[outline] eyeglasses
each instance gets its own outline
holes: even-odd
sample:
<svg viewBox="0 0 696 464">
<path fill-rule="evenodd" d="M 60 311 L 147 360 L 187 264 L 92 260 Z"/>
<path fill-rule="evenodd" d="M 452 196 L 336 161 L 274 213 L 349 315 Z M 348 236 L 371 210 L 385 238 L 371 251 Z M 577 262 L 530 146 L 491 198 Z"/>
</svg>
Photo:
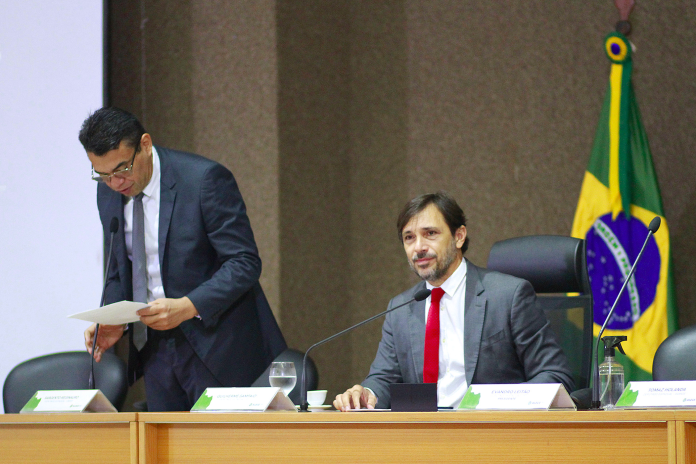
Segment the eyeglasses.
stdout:
<svg viewBox="0 0 696 464">
<path fill-rule="evenodd" d="M 139 146 L 135 148 L 134 154 L 128 167 L 115 171 L 110 174 L 105 174 L 96 172 L 92 166 L 92 180 L 99 182 L 105 182 L 111 180 L 112 177 L 116 177 L 120 179 L 123 179 L 133 174 L 132 173 L 134 162 L 135 157 L 138 153 Z"/>
</svg>

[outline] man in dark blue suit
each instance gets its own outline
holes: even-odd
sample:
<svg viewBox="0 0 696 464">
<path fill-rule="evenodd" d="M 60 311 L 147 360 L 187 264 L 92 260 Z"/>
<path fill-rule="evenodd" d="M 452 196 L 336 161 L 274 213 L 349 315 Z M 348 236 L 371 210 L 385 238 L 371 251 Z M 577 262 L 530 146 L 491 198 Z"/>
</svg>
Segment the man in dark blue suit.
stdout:
<svg viewBox="0 0 696 464">
<path fill-rule="evenodd" d="M 132 114 L 116 108 L 101 108 L 84 121 L 79 137 L 93 166 L 93 179 L 98 180 L 97 201 L 106 241 L 110 235 L 110 225 L 114 217 L 121 223 L 114 240 L 113 255 L 107 277 L 105 304 L 134 298 L 134 292 L 151 305 L 139 312 L 142 325 L 116 326 L 100 325 L 94 357 L 96 361 L 128 331 L 130 340 L 129 371 L 131 382 L 143 373 L 149 411 L 189 410 L 205 389 L 211 387 L 249 386 L 287 346 L 258 281 L 261 273 L 261 263 L 243 200 L 231 171 L 217 163 L 197 155 L 154 146 L 151 137 Z M 85 343 L 91 354 L 95 325 L 85 330 Z"/>
</svg>

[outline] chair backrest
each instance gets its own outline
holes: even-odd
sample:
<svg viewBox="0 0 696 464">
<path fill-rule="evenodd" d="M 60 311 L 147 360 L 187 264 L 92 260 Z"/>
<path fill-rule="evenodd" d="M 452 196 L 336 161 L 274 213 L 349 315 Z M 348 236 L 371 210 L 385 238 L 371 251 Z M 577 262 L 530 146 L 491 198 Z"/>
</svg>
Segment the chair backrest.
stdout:
<svg viewBox="0 0 696 464">
<path fill-rule="evenodd" d="M 490 252 L 488 262 L 488 268 L 528 280 L 533 286 L 537 293 L 561 293 L 578 292 L 584 294 L 592 294 L 587 274 L 586 265 L 585 240 L 565 236 L 539 235 L 522 237 L 512 238 L 495 243 Z"/>
<path fill-rule="evenodd" d="M 490 252 L 487 268 L 524 279 L 530 282 L 537 293 L 537 303 L 545 312 L 573 371 L 576 389 L 585 388 L 590 386 L 593 345 L 593 302 L 591 288 L 587 272 L 585 240 L 563 236 L 538 235 L 507 239 L 494 244 Z M 543 294 L 565 294 L 579 292 L 578 296 Z"/>
<path fill-rule="evenodd" d="M 35 358 L 22 362 L 12 369 L 5 380 L 3 391 L 3 401 L 5 413 L 18 413 L 37 390 L 68 390 L 87 389 L 90 375 L 90 355 L 85 351 L 55 353 Z M 105 353 L 99 363 L 94 362 L 96 386 L 119 411 L 123 405 L 128 388 L 127 371 L 125 363 L 113 353 Z"/>
<path fill-rule="evenodd" d="M 683 380 L 696 380 L 696 356 L 693 355 L 696 350 L 696 324 L 676 331 L 672 334 L 661 343 L 656 352 L 653 361 L 653 380 L 660 381 Z"/>
<path fill-rule="evenodd" d="M 301 382 L 303 367 L 304 352 L 290 348 L 288 348 L 274 359 L 274 362 L 294 362 L 297 376 L 297 381 L 295 386 L 288 396 L 296 404 L 300 404 L 301 388 Z M 307 356 L 307 362 L 306 383 L 308 391 L 317 389 L 319 377 L 317 368 L 311 357 Z M 251 386 L 254 387 L 270 387 L 269 378 L 270 364 L 265 371 L 257 379 Z"/>
</svg>

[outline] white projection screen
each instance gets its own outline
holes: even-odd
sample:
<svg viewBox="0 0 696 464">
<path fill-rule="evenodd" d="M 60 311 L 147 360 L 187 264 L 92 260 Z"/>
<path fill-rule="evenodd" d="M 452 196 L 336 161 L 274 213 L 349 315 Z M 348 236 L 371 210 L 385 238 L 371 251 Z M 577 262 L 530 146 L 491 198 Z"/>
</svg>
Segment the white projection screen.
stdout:
<svg viewBox="0 0 696 464">
<path fill-rule="evenodd" d="M 90 178 L 90 164 L 77 138 L 81 123 L 90 112 L 103 106 L 103 3 L 99 0 L 23 0 L 0 2 L 0 309 L 2 316 L 0 327 L 0 378 L 3 382 L 11 369 L 20 362 L 33 357 L 60 351 L 84 349 L 83 332 L 89 323 L 65 318 L 69 314 L 97 307 L 101 294 L 103 253 L 102 236 L 96 205 L 96 184 Z"/>
</svg>

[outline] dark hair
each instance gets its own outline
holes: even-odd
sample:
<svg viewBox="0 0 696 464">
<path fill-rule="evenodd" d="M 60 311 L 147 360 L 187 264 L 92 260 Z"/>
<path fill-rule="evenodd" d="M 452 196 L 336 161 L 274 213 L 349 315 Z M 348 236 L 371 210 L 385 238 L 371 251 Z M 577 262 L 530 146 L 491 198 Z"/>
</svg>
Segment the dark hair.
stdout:
<svg viewBox="0 0 696 464">
<path fill-rule="evenodd" d="M 125 141 L 128 146 L 139 151 L 142 135 L 146 132 L 143 126 L 134 115 L 124 110 L 114 107 L 104 107 L 92 113 L 83 123 L 79 135 L 79 139 L 86 151 L 95 155 L 101 156 L 110 151 L 119 148 L 121 142 Z"/>
<path fill-rule="evenodd" d="M 404 228 L 413 217 L 418 214 L 431 204 L 435 205 L 443 216 L 453 236 L 461 226 L 466 226 L 466 219 L 463 211 L 454 199 L 444 192 L 440 191 L 435 193 L 425 194 L 419 196 L 413 199 L 406 204 L 399 215 L 397 221 L 397 230 L 400 241 L 403 241 L 402 233 Z M 461 249 L 463 255 L 467 251 L 469 243 L 468 235 Z"/>
</svg>

